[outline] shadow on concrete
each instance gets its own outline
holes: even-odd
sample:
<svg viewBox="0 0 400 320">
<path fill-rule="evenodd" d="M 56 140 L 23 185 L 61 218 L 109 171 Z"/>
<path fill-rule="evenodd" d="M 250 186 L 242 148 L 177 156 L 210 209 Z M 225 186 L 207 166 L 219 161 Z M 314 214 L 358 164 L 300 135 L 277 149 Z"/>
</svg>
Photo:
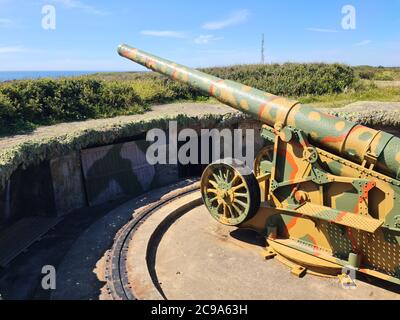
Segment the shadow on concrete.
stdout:
<svg viewBox="0 0 400 320">
<path fill-rule="evenodd" d="M 253 230 L 249 229 L 237 229 L 230 232 L 230 236 L 231 236 L 235 239 L 249 244 L 262 247 L 266 247 L 267 243 L 265 236 L 260 235 L 259 233 Z"/>
<path fill-rule="evenodd" d="M 100 291 L 104 284 L 98 280 L 96 274 L 92 272 L 98 260 L 103 256 L 104 252 L 112 246 L 115 234 L 131 217 L 135 209 L 161 198 L 166 193 L 194 182 L 190 180 L 186 180 L 179 183 L 154 190 L 133 199 L 124 198 L 101 205 L 76 210 L 68 215 L 39 241 L 31 246 L 28 251 L 20 255 L 12 261 L 8 268 L 0 269 L 0 291 L 2 299 L 24 300 L 33 299 L 98 299 Z M 55 267 L 57 274 L 57 290 L 44 290 L 40 284 L 44 276 L 41 272 L 44 265 L 51 265 Z M 121 206 L 127 207 L 123 214 L 115 215 L 114 209 Z"/>
</svg>

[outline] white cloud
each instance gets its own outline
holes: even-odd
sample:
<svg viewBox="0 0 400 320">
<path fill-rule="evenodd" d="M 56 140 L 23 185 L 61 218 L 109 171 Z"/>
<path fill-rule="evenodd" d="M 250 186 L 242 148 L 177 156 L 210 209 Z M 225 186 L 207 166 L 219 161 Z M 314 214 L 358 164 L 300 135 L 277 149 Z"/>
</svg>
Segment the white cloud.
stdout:
<svg viewBox="0 0 400 320">
<path fill-rule="evenodd" d="M 308 28 L 305 30 L 313 32 L 328 33 L 334 33 L 338 32 L 337 30 L 333 29 L 317 28 Z"/>
<path fill-rule="evenodd" d="M 178 38 L 185 38 L 186 36 L 187 35 L 183 32 L 179 31 L 161 30 L 145 30 L 141 31 L 141 33 L 142 35 L 159 37 Z"/>
<path fill-rule="evenodd" d="M 3 46 L 5 47 L 0 47 L 0 54 L 9 53 L 15 53 L 24 52 L 28 51 L 23 47 L 19 46 Z"/>
<path fill-rule="evenodd" d="M 216 37 L 213 35 L 201 35 L 194 39 L 194 42 L 197 44 L 207 44 L 213 41 L 216 41 L 224 39 L 221 37 Z"/>
<path fill-rule="evenodd" d="M 20 46 L 3 46 L 5 47 L 0 47 L 0 54 L 11 53 L 15 53 L 24 52 L 28 51 L 26 49 Z"/>
<path fill-rule="evenodd" d="M 78 9 L 91 14 L 101 15 L 105 15 L 109 14 L 107 11 L 101 10 L 91 5 L 89 5 L 77 0 L 47 0 L 47 2 L 57 3 L 63 6 L 68 9 Z"/>
<path fill-rule="evenodd" d="M 246 9 L 242 10 L 241 10 L 233 12 L 228 18 L 221 20 L 217 21 L 207 22 L 202 26 L 203 29 L 214 30 L 222 29 L 242 22 L 246 21 L 250 13 L 250 11 Z"/>
<path fill-rule="evenodd" d="M 373 42 L 370 40 L 364 40 L 360 42 L 359 42 L 353 45 L 358 46 L 364 46 L 369 44 Z"/>
<path fill-rule="evenodd" d="M 9 27 L 13 25 L 13 21 L 9 19 L 4 18 L 0 18 L 0 27 Z"/>
</svg>

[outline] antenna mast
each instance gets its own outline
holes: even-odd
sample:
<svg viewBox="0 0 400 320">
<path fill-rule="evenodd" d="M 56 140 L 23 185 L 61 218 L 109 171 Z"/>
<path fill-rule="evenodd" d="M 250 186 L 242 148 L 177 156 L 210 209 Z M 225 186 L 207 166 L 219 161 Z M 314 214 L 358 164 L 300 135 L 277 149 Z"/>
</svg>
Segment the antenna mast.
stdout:
<svg viewBox="0 0 400 320">
<path fill-rule="evenodd" d="M 265 63 L 264 48 L 264 33 L 262 33 L 261 49 L 261 64 L 264 64 Z"/>
</svg>

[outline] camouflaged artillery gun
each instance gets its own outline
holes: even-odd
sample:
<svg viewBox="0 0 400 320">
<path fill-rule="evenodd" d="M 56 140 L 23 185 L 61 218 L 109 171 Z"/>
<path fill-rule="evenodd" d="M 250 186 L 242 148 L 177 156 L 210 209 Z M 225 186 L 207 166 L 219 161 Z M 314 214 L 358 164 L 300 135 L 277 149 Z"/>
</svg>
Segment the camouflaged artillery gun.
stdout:
<svg viewBox="0 0 400 320">
<path fill-rule="evenodd" d="M 400 139 L 386 132 L 379 131 L 326 114 L 311 107 L 228 80 L 224 80 L 152 55 L 123 44 L 118 49 L 119 54 L 152 70 L 188 84 L 216 98 L 221 102 L 251 115 L 263 123 L 261 134 L 271 144 L 259 152 L 255 158 L 253 172 L 245 171 L 242 164 L 221 161 L 208 165 L 201 178 L 201 191 L 205 205 L 213 217 L 223 224 L 256 230 L 267 238 L 266 258 L 277 257 L 292 268 L 293 273 L 300 276 L 307 271 L 321 275 L 341 275 L 344 267 L 352 268 L 362 273 L 400 284 Z"/>
</svg>

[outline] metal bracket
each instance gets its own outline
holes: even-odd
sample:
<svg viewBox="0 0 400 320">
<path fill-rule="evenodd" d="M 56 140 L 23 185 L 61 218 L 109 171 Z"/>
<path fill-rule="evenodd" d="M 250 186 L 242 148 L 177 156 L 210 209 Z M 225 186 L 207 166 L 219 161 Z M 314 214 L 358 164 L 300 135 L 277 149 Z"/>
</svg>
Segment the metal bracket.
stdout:
<svg viewBox="0 0 400 320">
<path fill-rule="evenodd" d="M 263 249 L 262 256 L 266 259 L 264 260 L 269 260 L 274 258 L 277 254 L 272 248 L 268 247 L 267 248 L 266 247 L 264 251 Z"/>
<path fill-rule="evenodd" d="M 271 187 L 270 185 L 271 192 L 275 191 L 279 186 L 279 183 L 275 180 L 271 180 Z"/>
<path fill-rule="evenodd" d="M 370 141 L 364 153 L 364 156 L 362 164 L 365 168 L 369 163 L 369 169 L 372 170 L 377 162 L 377 160 L 389 142 L 394 136 L 383 131 L 377 131 L 376 133 Z M 371 151 L 374 150 L 374 152 Z"/>
<path fill-rule="evenodd" d="M 273 143 L 275 140 L 276 136 L 273 128 L 266 125 L 263 125 L 260 133 L 261 137 Z"/>
<path fill-rule="evenodd" d="M 317 150 L 313 147 L 308 147 L 303 150 L 303 156 L 304 160 L 312 164 L 316 162 L 317 162 L 318 159 L 318 157 L 319 159 Z"/>
<path fill-rule="evenodd" d="M 338 278 L 340 283 L 343 288 L 348 289 L 354 289 L 357 287 L 355 281 L 347 274 L 343 273 L 339 275 L 338 274 Z"/>
<path fill-rule="evenodd" d="M 373 169 L 377 162 L 378 158 L 378 156 L 370 151 L 367 151 L 364 156 L 364 160 L 363 161 L 362 166 L 367 168 L 367 167 L 371 170 Z"/>
<path fill-rule="evenodd" d="M 306 274 L 307 270 L 305 267 L 298 265 L 296 266 L 291 269 L 291 273 L 296 276 L 300 278 L 304 276 Z"/>
</svg>

